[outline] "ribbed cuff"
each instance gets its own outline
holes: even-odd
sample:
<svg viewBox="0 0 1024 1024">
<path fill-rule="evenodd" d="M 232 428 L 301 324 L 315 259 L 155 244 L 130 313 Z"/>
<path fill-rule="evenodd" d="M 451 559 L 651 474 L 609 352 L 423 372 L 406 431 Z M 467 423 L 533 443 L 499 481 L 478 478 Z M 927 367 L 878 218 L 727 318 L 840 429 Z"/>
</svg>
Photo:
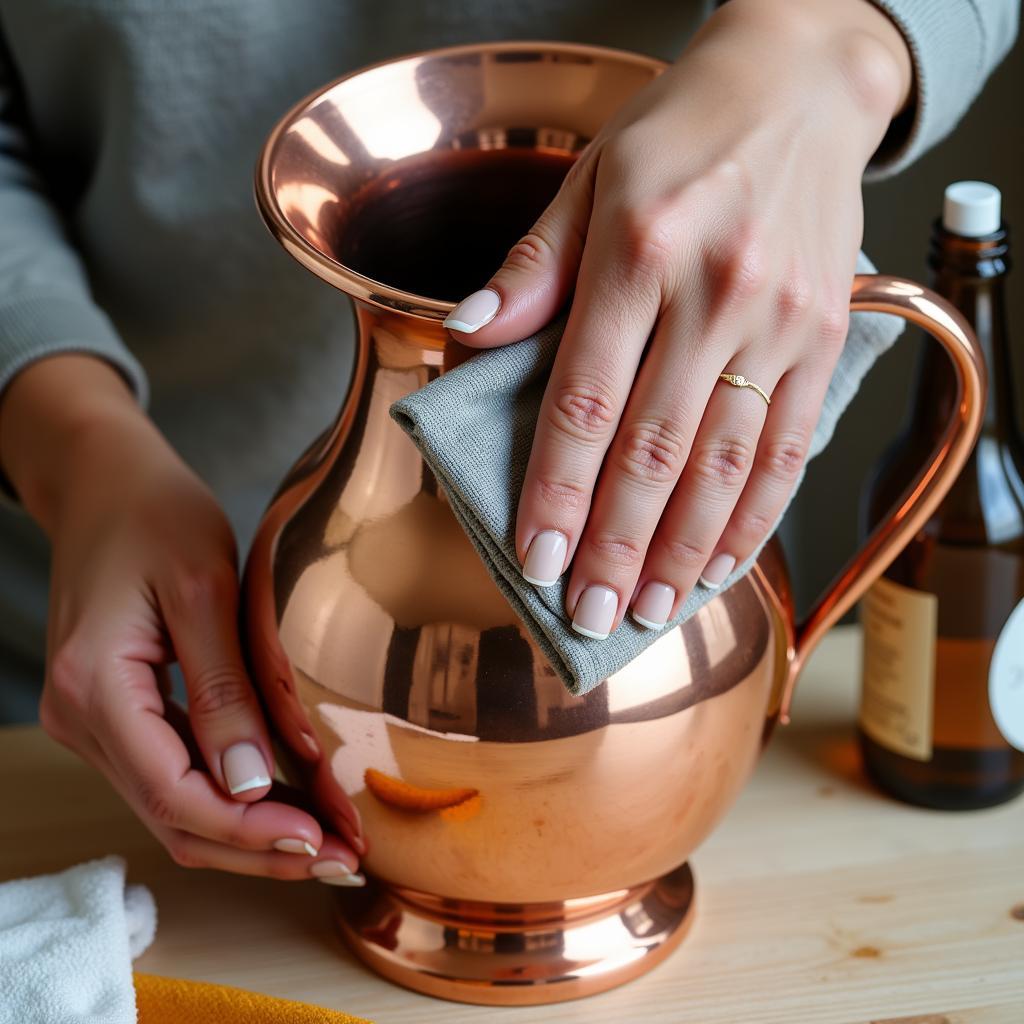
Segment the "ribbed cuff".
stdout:
<svg viewBox="0 0 1024 1024">
<path fill-rule="evenodd" d="M 148 383 L 142 367 L 121 341 L 108 317 L 96 306 L 78 297 L 61 294 L 35 294 L 0 305 L 0 402 L 7 386 L 18 372 L 39 359 L 60 354 L 76 353 L 92 355 L 104 360 L 119 371 L 142 405 L 148 401 Z M 13 489 L 0 471 L 0 502 L 5 497 L 17 499 Z"/>
<path fill-rule="evenodd" d="M 964 0 L 872 0 L 895 24 L 906 39 L 914 67 L 913 108 L 895 121 L 866 170 L 865 180 L 877 179 L 897 174 L 947 135 L 955 127 L 981 88 L 989 70 L 985 28 L 975 3 Z"/>
<path fill-rule="evenodd" d="M 33 362 L 49 355 L 74 352 L 94 355 L 104 359 L 120 372 L 143 406 L 148 402 L 148 384 L 141 366 L 124 345 L 108 317 L 95 305 L 78 297 L 61 294 L 36 294 L 0 305 L 0 395 L 18 371 Z"/>
</svg>

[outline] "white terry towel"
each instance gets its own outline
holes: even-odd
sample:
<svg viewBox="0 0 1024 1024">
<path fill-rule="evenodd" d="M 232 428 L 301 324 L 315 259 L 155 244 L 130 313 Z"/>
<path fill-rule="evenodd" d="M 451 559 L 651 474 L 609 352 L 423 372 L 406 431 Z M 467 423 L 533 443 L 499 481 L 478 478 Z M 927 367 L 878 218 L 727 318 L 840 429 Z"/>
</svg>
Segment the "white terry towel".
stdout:
<svg viewBox="0 0 1024 1024">
<path fill-rule="evenodd" d="M 62 873 L 0 883 L 0 1024 L 136 1024 L 136 1011 L 131 962 L 149 946 L 155 934 L 156 912 L 151 892 L 141 885 L 125 886 L 125 863 L 121 857 L 111 856 L 72 867 Z"/>
</svg>

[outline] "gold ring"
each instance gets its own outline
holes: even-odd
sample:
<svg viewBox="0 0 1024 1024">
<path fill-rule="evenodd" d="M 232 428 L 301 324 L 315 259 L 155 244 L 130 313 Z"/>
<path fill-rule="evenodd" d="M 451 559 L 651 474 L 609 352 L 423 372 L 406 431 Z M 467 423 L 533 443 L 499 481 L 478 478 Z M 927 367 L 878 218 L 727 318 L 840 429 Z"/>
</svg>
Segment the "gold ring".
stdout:
<svg viewBox="0 0 1024 1024">
<path fill-rule="evenodd" d="M 753 382 L 741 375 L 726 373 L 720 373 L 719 379 L 733 386 L 743 388 L 748 388 L 753 389 L 770 407 L 771 399 L 763 389 Z"/>
</svg>

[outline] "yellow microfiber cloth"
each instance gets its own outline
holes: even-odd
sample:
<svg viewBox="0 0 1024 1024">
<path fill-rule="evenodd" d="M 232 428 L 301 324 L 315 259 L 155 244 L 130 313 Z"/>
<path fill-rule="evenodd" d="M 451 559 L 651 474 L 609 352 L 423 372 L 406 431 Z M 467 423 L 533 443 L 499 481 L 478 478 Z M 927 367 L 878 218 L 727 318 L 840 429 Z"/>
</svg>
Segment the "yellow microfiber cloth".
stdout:
<svg viewBox="0 0 1024 1024">
<path fill-rule="evenodd" d="M 307 1004 L 284 1000 L 221 985 L 135 973 L 134 980 L 139 1024 L 373 1024 L 365 1019 Z"/>
</svg>

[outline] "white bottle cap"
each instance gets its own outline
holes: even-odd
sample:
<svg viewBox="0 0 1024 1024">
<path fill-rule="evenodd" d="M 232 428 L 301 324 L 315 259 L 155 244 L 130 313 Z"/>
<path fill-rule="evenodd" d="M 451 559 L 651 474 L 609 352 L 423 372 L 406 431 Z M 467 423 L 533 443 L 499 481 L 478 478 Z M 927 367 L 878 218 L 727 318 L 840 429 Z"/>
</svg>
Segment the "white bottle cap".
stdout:
<svg viewBox="0 0 1024 1024">
<path fill-rule="evenodd" d="M 998 188 L 988 183 L 977 181 L 961 181 L 949 185 L 945 191 L 942 223 L 946 230 L 965 237 L 979 237 L 991 234 L 999 230 L 1001 222 L 1001 194 Z"/>
</svg>

